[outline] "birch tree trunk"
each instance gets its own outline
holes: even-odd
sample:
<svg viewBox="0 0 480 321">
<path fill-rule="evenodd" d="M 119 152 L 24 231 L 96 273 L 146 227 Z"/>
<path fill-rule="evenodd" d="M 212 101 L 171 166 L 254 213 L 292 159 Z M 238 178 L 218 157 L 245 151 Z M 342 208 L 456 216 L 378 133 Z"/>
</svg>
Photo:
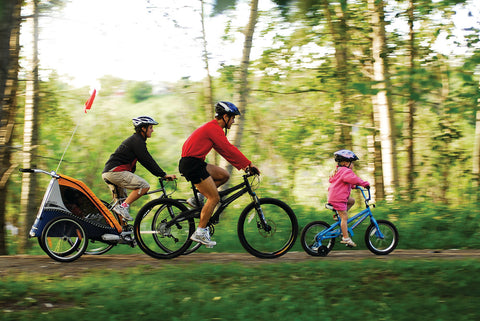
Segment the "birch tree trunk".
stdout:
<svg viewBox="0 0 480 321">
<path fill-rule="evenodd" d="M 38 76 L 38 37 L 39 33 L 38 24 L 38 0 L 29 0 L 26 7 L 28 15 L 25 26 L 29 31 L 25 34 L 33 36 L 30 43 L 32 47 L 30 52 L 28 52 L 27 59 L 28 63 L 26 73 L 26 92 L 25 105 L 24 128 L 23 151 L 23 168 L 30 168 L 35 167 L 34 162 L 34 151 L 37 147 L 38 143 L 38 126 L 37 122 L 38 106 L 39 83 Z M 37 204 L 35 198 L 36 176 L 28 173 L 23 173 L 22 178 L 21 201 L 21 209 L 19 215 L 19 220 L 21 224 L 20 231 L 20 236 L 18 252 L 24 254 L 28 247 L 28 236 L 29 230 L 35 218 Z"/>
<path fill-rule="evenodd" d="M 8 255 L 6 245 L 5 215 L 7 192 L 7 181 L 14 167 L 11 163 L 10 158 L 11 137 L 13 129 L 15 115 L 17 108 L 16 96 L 18 81 L 19 61 L 19 53 L 20 47 L 19 42 L 21 19 L 21 10 L 22 0 L 2 0 L 0 3 L 0 160 L 1 164 L 0 171 L 0 255 Z"/>
<path fill-rule="evenodd" d="M 384 4 L 383 0 L 368 0 L 368 6 L 371 14 L 372 36 L 373 74 L 374 87 L 377 91 L 376 95 L 372 96 L 372 102 L 374 110 L 374 116 L 376 127 L 378 126 L 380 135 L 382 160 L 383 177 L 385 196 L 387 201 L 393 201 L 397 186 L 397 178 L 395 152 L 395 145 L 393 112 L 390 99 L 388 97 L 388 85 L 389 81 L 388 64 L 386 60 L 386 41 L 384 15 Z"/>
</svg>

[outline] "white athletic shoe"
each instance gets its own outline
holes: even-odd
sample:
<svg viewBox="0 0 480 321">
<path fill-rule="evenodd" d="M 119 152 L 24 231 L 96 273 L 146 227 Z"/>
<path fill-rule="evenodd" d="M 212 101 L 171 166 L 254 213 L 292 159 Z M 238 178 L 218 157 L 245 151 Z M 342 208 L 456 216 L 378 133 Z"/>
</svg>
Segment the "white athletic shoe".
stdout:
<svg viewBox="0 0 480 321">
<path fill-rule="evenodd" d="M 125 220 L 129 221 L 133 221 L 133 217 L 129 215 L 129 209 L 121 206 L 120 204 L 117 204 L 113 209 L 116 213 L 122 216 Z"/>
<path fill-rule="evenodd" d="M 211 247 L 210 248 L 216 245 L 216 243 L 215 241 L 211 241 L 210 236 L 208 229 L 206 230 L 200 230 L 199 232 L 198 228 L 192 235 L 190 238 L 192 240 L 199 243 L 203 244 L 207 247 Z"/>
</svg>

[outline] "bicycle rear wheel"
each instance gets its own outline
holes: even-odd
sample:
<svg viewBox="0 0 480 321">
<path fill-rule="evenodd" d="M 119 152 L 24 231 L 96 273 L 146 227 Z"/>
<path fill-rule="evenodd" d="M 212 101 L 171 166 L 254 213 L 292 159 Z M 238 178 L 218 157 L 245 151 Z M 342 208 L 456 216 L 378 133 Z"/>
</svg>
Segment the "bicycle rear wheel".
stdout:
<svg viewBox="0 0 480 321">
<path fill-rule="evenodd" d="M 71 262 L 83 255 L 88 245 L 88 239 L 85 231 L 80 223 L 75 218 L 66 216 L 62 216 L 52 220 L 45 226 L 40 239 L 41 248 L 53 259 L 60 262 Z"/>
<path fill-rule="evenodd" d="M 285 203 L 277 199 L 269 198 L 263 198 L 259 200 L 259 206 L 266 220 L 267 226 L 263 226 L 257 209 L 254 202 L 251 203 L 244 209 L 239 218 L 237 230 L 240 241 L 243 247 L 251 254 L 260 258 L 276 258 L 286 254 L 294 244 L 298 234 L 298 226 L 297 219 L 292 209 Z"/>
<path fill-rule="evenodd" d="M 333 248 L 335 243 L 335 239 L 331 238 L 327 239 L 322 242 L 318 243 L 316 241 L 316 235 L 324 230 L 328 229 L 330 226 L 329 224 L 323 221 L 314 221 L 307 224 L 303 229 L 301 235 L 301 243 L 302 247 L 307 254 L 314 256 L 326 256 Z"/>
<path fill-rule="evenodd" d="M 389 221 L 385 220 L 377 220 L 378 227 L 384 237 L 380 238 L 379 234 L 376 227 L 373 223 L 369 225 L 366 231 L 365 236 L 365 242 L 368 249 L 373 253 L 377 255 L 387 255 L 395 249 L 398 244 L 398 240 L 399 236 L 398 232 L 394 224 Z"/>
<path fill-rule="evenodd" d="M 175 224 L 170 227 L 166 227 L 167 222 L 171 221 L 173 218 L 182 212 L 187 210 L 186 206 L 172 199 L 161 198 L 152 201 L 146 204 L 139 212 L 136 217 L 134 226 L 135 238 L 140 248 L 147 254 L 158 259 L 170 259 L 178 256 L 188 249 L 191 244 L 190 235 L 194 233 L 195 225 L 193 218 Z"/>
</svg>

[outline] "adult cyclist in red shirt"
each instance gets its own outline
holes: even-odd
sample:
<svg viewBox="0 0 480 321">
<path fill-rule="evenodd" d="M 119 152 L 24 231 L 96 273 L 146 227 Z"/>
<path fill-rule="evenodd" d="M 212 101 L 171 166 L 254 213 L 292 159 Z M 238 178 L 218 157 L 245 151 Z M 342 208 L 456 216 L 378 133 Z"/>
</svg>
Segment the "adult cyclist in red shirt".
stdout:
<svg viewBox="0 0 480 321">
<path fill-rule="evenodd" d="M 227 182 L 230 177 L 228 171 L 218 166 L 211 164 L 207 164 L 205 161 L 207 155 L 213 148 L 230 163 L 239 170 L 248 170 L 260 174 L 258 168 L 249 160 L 234 146 L 229 142 L 226 136 L 227 129 L 230 129 L 235 120 L 235 116 L 240 115 L 238 108 L 231 102 L 221 101 L 216 104 L 215 109 L 216 113 L 215 118 L 195 130 L 188 138 L 185 142 L 182 148 L 182 157 L 179 162 L 179 170 L 185 178 L 193 183 L 201 194 L 202 202 L 204 197 L 207 199 L 201 211 L 199 223 L 197 229 L 191 236 L 192 240 L 203 244 L 209 247 L 216 245 L 216 242 L 211 240 L 207 225 L 212 214 L 220 199 L 217 188 Z M 199 206 L 202 204 L 192 204 L 193 198 L 187 201 L 194 206 Z"/>
</svg>

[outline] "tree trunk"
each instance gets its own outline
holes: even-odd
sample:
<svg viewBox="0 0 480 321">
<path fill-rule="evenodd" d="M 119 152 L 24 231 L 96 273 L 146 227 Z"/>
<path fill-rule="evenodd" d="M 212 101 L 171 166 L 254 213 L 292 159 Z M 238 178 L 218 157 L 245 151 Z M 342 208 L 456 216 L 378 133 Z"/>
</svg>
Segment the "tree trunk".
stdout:
<svg viewBox="0 0 480 321">
<path fill-rule="evenodd" d="M 18 81 L 19 59 L 19 53 L 20 47 L 19 42 L 21 19 L 21 6 L 23 1 L 19 0 L 2 0 L 0 3 L 0 160 L 1 164 L 0 171 L 0 255 L 7 255 L 5 223 L 5 216 L 7 193 L 7 181 L 14 167 L 10 161 L 11 134 L 13 130 L 15 114 L 17 109 L 16 100 L 16 94 Z"/>
<path fill-rule="evenodd" d="M 372 38 L 373 72 L 374 89 L 377 89 L 377 94 L 372 96 L 372 100 L 374 111 L 375 124 L 380 130 L 380 135 L 382 159 L 382 163 L 384 187 L 386 200 L 393 201 L 397 185 L 397 179 L 395 151 L 395 144 L 393 112 L 391 101 L 388 97 L 389 80 L 388 65 L 386 58 L 386 43 L 384 13 L 384 4 L 383 0 L 368 0 L 368 5 L 371 12 Z"/>
<path fill-rule="evenodd" d="M 352 141 L 351 126 L 341 124 L 346 123 L 350 123 L 350 114 L 348 111 L 348 94 L 347 90 L 348 86 L 348 54 L 347 47 L 348 41 L 347 14 L 347 0 L 341 0 L 339 4 L 332 4 L 327 0 L 323 0 L 322 3 L 329 28 L 334 41 L 335 55 L 335 72 L 338 83 L 336 90 L 338 94 L 338 99 L 334 104 L 334 113 L 339 125 L 336 127 L 335 142 L 336 147 L 340 149 L 352 149 L 353 144 Z M 336 16 L 333 19 L 331 9 L 333 5 Z"/>
<path fill-rule="evenodd" d="M 39 85 L 38 72 L 38 37 L 39 33 L 38 24 L 38 0 L 30 0 L 27 4 L 28 16 L 25 27 L 27 27 L 29 32 L 27 34 L 32 36 L 31 43 L 32 47 L 31 52 L 27 53 L 26 88 L 24 126 L 23 155 L 23 168 L 31 168 L 36 167 L 34 163 L 34 151 L 37 147 L 38 143 L 38 124 L 37 124 Z M 21 204 L 21 209 L 19 215 L 19 221 L 21 222 L 19 246 L 18 249 L 19 253 L 24 253 L 28 248 L 28 236 L 29 230 L 35 219 L 36 209 L 37 205 L 36 200 L 36 176 L 25 172 L 22 177 Z"/>
<path fill-rule="evenodd" d="M 477 101 L 476 121 L 475 134 L 473 154 L 473 167 L 472 171 L 473 177 L 473 185 L 475 189 L 473 194 L 476 195 L 477 201 L 480 201 L 480 97 Z"/>
<path fill-rule="evenodd" d="M 214 117 L 213 96 L 213 91 L 212 78 L 210 73 L 209 64 L 209 58 L 207 44 L 205 25 L 204 0 L 200 0 L 201 4 L 201 21 L 202 31 L 203 55 L 203 60 L 205 65 L 206 77 L 205 85 L 204 90 L 204 104 L 206 119 L 208 121 Z"/>
<path fill-rule="evenodd" d="M 209 59 L 207 42 L 205 25 L 204 0 L 200 0 L 201 4 L 201 23 L 202 29 L 203 59 L 205 67 L 206 75 L 204 87 L 204 106 L 206 121 L 213 119 L 215 112 L 214 113 L 213 93 L 213 89 L 212 78 L 210 73 L 209 64 Z M 217 163 L 218 159 L 218 153 L 214 152 L 209 154 L 209 158 L 212 163 Z"/>
<path fill-rule="evenodd" d="M 378 130 L 376 129 L 369 134 L 367 139 L 368 149 L 368 154 L 373 155 L 373 159 L 369 162 L 368 166 L 370 174 L 374 179 L 372 187 L 372 194 L 377 202 L 385 199 L 383 179 L 382 168 L 381 141 L 380 143 L 379 139 Z M 371 121 L 373 128 L 375 123 L 374 118 L 374 114 L 372 110 L 371 117 Z"/>
<path fill-rule="evenodd" d="M 409 0 L 409 7 L 407 11 L 409 28 L 409 41 L 408 45 L 409 49 L 409 68 L 410 72 L 409 79 L 409 98 L 406 110 L 406 125 L 404 146 L 405 146 L 407 155 L 406 174 L 406 186 L 407 198 L 411 201 L 415 199 L 415 193 L 414 189 L 415 185 L 415 175 L 414 152 L 414 118 L 416 106 L 416 96 L 415 69 L 416 52 L 415 43 L 415 33 L 413 27 L 415 16 L 414 17 L 415 4 L 415 0 Z"/>
<path fill-rule="evenodd" d="M 250 55 L 255 28 L 258 18 L 258 0 L 251 0 L 250 5 L 250 14 L 249 21 L 244 31 L 245 37 L 242 59 L 239 71 L 238 84 L 234 100 L 242 115 L 241 117 L 236 117 L 235 124 L 231 129 L 229 133 L 229 139 L 235 146 L 240 147 L 243 135 L 244 121 L 247 111 L 247 107 L 249 91 L 248 84 L 248 70 L 250 62 Z M 232 174 L 233 166 L 222 159 L 221 166 L 226 168 Z"/>
</svg>

